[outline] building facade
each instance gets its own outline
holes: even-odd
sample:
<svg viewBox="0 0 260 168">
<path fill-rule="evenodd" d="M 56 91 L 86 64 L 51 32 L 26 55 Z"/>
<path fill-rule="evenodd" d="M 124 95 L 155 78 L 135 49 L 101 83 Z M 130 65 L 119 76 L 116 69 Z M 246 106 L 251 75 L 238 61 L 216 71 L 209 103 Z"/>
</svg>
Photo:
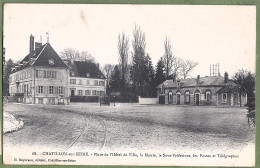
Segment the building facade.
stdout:
<svg viewBox="0 0 260 168">
<path fill-rule="evenodd" d="M 100 70 L 99 65 L 97 64 L 84 61 L 77 61 L 71 60 L 69 61 L 65 61 L 70 68 L 69 83 L 69 95 L 72 96 L 104 96 L 106 93 L 106 81 L 105 77 Z"/>
<path fill-rule="evenodd" d="M 167 80 L 165 81 L 157 87 L 157 93 L 160 104 L 186 105 L 211 105 L 218 106 L 222 105 L 233 106 L 240 106 L 240 105 L 244 106 L 247 102 L 247 94 L 246 90 L 242 88 L 238 85 L 231 81 L 226 78 L 219 76 L 214 76 L 202 77 L 201 79 L 199 74 L 197 78 L 189 78 L 173 81 L 175 80 Z"/>
<path fill-rule="evenodd" d="M 40 104 L 65 104 L 69 103 L 69 68 L 64 62 L 58 55 L 49 43 L 43 45 L 40 43 L 34 43 L 34 38 L 31 34 L 30 39 L 30 48 L 29 53 L 12 71 L 12 73 L 9 78 L 9 90 L 10 96 L 14 96 L 18 102 Z"/>
</svg>

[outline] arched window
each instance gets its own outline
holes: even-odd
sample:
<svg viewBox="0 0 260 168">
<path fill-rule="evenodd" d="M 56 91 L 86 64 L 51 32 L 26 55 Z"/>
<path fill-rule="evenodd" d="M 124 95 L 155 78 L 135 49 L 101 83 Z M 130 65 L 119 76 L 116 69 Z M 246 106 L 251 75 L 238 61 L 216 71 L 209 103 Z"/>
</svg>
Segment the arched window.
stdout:
<svg viewBox="0 0 260 168">
<path fill-rule="evenodd" d="M 171 102 L 173 97 L 173 93 L 170 91 L 168 94 L 168 98 L 169 102 Z"/>
<path fill-rule="evenodd" d="M 196 105 L 200 105 L 200 91 L 198 90 L 197 89 L 194 93 L 194 104 Z"/>
<path fill-rule="evenodd" d="M 189 104 L 190 102 L 190 92 L 189 91 L 185 91 L 185 104 Z"/>
<path fill-rule="evenodd" d="M 205 98 L 206 102 L 210 103 L 209 102 L 211 101 L 212 97 L 211 91 L 209 90 L 208 89 L 205 93 Z"/>
<path fill-rule="evenodd" d="M 180 103 L 181 97 L 181 93 L 182 92 L 178 91 L 176 93 L 176 104 L 179 105 Z"/>
</svg>

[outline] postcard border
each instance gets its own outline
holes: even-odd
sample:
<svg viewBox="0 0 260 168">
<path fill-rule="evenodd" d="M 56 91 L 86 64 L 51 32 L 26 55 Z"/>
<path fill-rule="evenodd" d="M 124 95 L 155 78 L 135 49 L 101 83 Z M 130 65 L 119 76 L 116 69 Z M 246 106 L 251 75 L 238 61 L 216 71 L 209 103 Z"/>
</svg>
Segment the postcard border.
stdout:
<svg viewBox="0 0 260 168">
<path fill-rule="evenodd" d="M 260 11 L 260 2 L 255 0 L 239 0 L 235 1 L 221 0 L 184 0 L 186 1 L 180 0 L 160 0 L 162 1 L 154 0 L 96 0 L 40 0 L 3 0 L 1 3 L 0 13 L 1 17 L 0 27 L 2 34 L 2 40 L 0 40 L 0 51 L 2 54 L 3 48 L 3 11 L 4 3 L 40 3 L 63 4 L 76 4 L 74 3 L 81 4 L 148 4 L 155 5 L 159 4 L 164 5 L 252 5 L 256 6 L 256 11 Z M 260 42 L 259 38 L 260 30 L 260 12 L 256 12 L 256 70 L 256 74 L 258 74 L 260 74 L 260 62 L 259 58 L 260 52 Z M 3 165 L 3 157 L 4 156 L 0 155 L 0 166 L 4 168 L 22 168 L 35 167 L 31 165 Z M 256 122 L 256 144 L 255 142 L 256 149 L 260 149 L 260 133 L 259 129 L 260 123 Z M 255 155 L 256 163 L 255 167 L 260 167 L 260 150 L 256 151 Z M 92 166 L 80 165 L 76 165 L 72 167 L 82 168 L 85 167 L 91 168 L 93 167 L 97 168 L 112 167 L 116 167 L 114 166 Z M 256 113 L 258 113 L 256 116 L 256 121 L 259 121 L 260 121 L 260 104 L 256 104 Z M 260 77 L 256 75 L 256 93 L 260 90 Z M 48 166 L 38 166 L 36 167 L 54 168 L 61 168 L 65 165 L 50 165 Z M 1 107 L 0 114 L 2 116 L 3 111 L 3 107 L 2 96 L 0 96 L 0 103 Z M 1 130 L 3 134 L 3 118 L 4 117 L 0 117 L 1 123 Z M 256 101 L 256 102 L 260 102 L 260 94 L 256 94 Z M 3 66 L 0 70 L 1 76 L 3 71 Z M 3 136 L 1 136 L 1 144 L 3 141 Z M 152 168 L 154 166 L 145 166 L 148 168 Z M 2 87 L 0 87 L 0 93 L 2 93 Z M 130 166 L 137 168 L 142 166 Z M 3 144 L 1 150 L 3 154 Z M 0 59 L 2 65 L 2 56 Z M 0 82 L 2 83 L 2 78 L 0 78 Z M 115 166 L 117 167 L 122 167 L 124 166 Z M 164 165 L 159 167 L 165 167 Z M 173 167 L 171 166 L 165 166 L 168 167 Z"/>
</svg>

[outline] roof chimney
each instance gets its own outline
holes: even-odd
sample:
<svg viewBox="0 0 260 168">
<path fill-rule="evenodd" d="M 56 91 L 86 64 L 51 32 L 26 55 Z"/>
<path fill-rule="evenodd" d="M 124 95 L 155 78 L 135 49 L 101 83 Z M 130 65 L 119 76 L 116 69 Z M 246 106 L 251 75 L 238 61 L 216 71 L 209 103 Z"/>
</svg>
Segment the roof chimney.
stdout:
<svg viewBox="0 0 260 168">
<path fill-rule="evenodd" d="M 197 83 L 199 83 L 200 79 L 200 75 L 197 75 Z"/>
<path fill-rule="evenodd" d="M 224 82 L 227 83 L 229 79 L 228 78 L 228 73 L 226 71 L 224 74 Z"/>
<path fill-rule="evenodd" d="M 34 37 L 31 33 L 30 38 L 30 48 L 29 53 L 33 53 L 34 49 Z"/>
<path fill-rule="evenodd" d="M 42 45 L 42 43 L 36 42 L 35 43 L 35 50 L 39 49 Z"/>
<path fill-rule="evenodd" d="M 176 82 L 176 76 L 177 76 L 175 71 L 173 74 L 173 82 Z"/>
</svg>

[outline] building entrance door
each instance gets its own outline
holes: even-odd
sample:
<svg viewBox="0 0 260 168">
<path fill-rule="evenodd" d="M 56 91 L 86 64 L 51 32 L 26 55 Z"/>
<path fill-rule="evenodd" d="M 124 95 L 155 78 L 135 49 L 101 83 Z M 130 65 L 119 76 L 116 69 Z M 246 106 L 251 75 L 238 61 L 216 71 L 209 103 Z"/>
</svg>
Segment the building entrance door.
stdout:
<svg viewBox="0 0 260 168">
<path fill-rule="evenodd" d="M 199 94 L 197 94 L 199 93 L 195 94 L 195 105 L 199 105 Z"/>
<path fill-rule="evenodd" d="M 75 96 L 75 90 L 71 90 L 71 96 Z"/>
<path fill-rule="evenodd" d="M 159 96 L 159 104 L 165 104 L 165 96 Z"/>
<path fill-rule="evenodd" d="M 180 94 L 177 94 L 177 105 L 181 104 L 180 103 Z"/>
</svg>

